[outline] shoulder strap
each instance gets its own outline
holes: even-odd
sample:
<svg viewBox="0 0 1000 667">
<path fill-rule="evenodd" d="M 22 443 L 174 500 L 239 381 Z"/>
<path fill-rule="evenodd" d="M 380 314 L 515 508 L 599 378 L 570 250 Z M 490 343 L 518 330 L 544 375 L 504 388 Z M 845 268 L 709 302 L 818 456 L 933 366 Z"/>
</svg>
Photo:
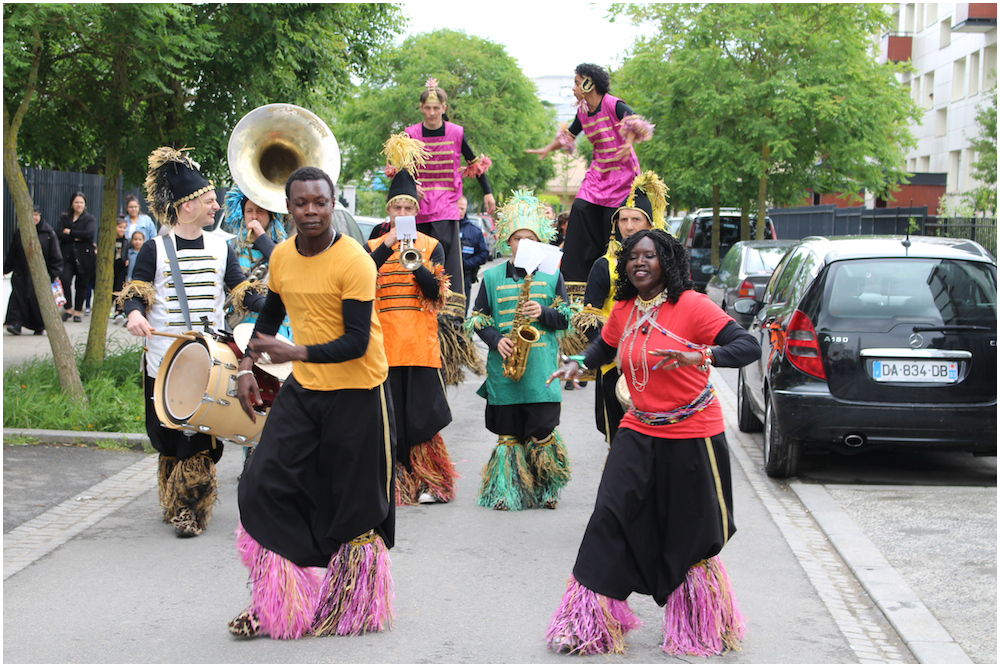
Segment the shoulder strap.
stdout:
<svg viewBox="0 0 1000 667">
<path fill-rule="evenodd" d="M 163 238 L 163 244 L 171 269 L 174 280 L 175 289 L 184 320 L 189 331 L 193 329 L 191 322 L 183 279 L 180 269 L 175 248 L 172 234 L 166 234 Z"/>
</svg>

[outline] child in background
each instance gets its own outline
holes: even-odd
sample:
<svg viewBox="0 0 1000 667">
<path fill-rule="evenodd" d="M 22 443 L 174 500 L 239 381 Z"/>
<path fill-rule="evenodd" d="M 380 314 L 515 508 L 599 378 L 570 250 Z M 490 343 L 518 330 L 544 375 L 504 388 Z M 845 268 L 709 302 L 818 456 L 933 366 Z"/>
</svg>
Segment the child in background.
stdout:
<svg viewBox="0 0 1000 667">
<path fill-rule="evenodd" d="M 113 292 L 117 294 L 122 290 L 126 278 L 128 259 L 128 242 L 125 236 L 128 222 L 123 218 L 119 218 L 116 227 L 116 236 L 114 248 L 113 272 Z M 123 307 L 114 303 L 110 316 L 116 324 L 124 321 Z"/>
<path fill-rule="evenodd" d="M 133 232 L 130 242 L 130 247 L 128 251 L 126 272 L 127 274 L 127 280 L 131 280 L 135 259 L 146 240 L 145 235 L 142 231 L 138 231 Z"/>
</svg>

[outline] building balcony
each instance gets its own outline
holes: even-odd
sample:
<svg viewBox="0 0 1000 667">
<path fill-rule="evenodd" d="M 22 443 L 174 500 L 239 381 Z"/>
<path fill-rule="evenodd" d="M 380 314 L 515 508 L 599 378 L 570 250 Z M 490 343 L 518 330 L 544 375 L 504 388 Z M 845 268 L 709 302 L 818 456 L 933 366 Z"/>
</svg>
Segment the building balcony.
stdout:
<svg viewBox="0 0 1000 667">
<path fill-rule="evenodd" d="M 910 60 L 912 55 L 912 44 L 913 38 L 911 33 L 897 32 L 890 32 L 883 35 L 880 46 L 880 50 L 879 63 L 894 62 L 901 62 Z"/>
<path fill-rule="evenodd" d="M 973 32 L 984 33 L 997 29 L 997 3 L 956 3 L 954 21 L 951 32 Z"/>
</svg>

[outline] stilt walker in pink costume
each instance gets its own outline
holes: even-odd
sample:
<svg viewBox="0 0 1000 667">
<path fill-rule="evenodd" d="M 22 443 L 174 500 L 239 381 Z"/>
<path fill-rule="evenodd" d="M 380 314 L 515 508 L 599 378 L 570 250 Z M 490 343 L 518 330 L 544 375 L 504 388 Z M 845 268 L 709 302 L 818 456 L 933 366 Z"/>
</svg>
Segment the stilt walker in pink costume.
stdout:
<svg viewBox="0 0 1000 667">
<path fill-rule="evenodd" d="M 461 216 L 457 203 L 463 194 L 463 178 L 476 178 L 484 194 L 483 203 L 486 214 L 493 215 L 496 205 L 486 173 L 491 163 L 490 157 L 475 154 L 468 143 L 463 127 L 449 121 L 447 114 L 447 95 L 434 78 L 429 78 L 420 96 L 420 110 L 424 121 L 405 128 L 405 133 L 411 138 L 422 142 L 428 155 L 426 162 L 412 174 L 417 184 L 419 212 L 416 218 L 419 231 L 437 240 L 445 253 L 444 271 L 451 278 L 451 290 L 446 305 L 438 314 L 440 325 L 439 331 L 446 384 L 458 385 L 463 378 L 462 365 L 479 375 L 484 372 L 481 361 L 471 353 L 461 333 L 461 326 L 465 317 L 467 296 L 464 292 L 462 249 L 459 229 Z M 463 169 L 460 162 L 464 156 L 467 166 Z"/>
<path fill-rule="evenodd" d="M 269 292 L 237 375 L 237 392 L 242 409 L 255 421 L 253 407 L 261 402 L 251 366 L 265 352 L 273 363 L 293 362 L 293 370 L 274 400 L 255 451 L 248 461 L 238 487 L 240 522 L 237 532 L 237 550 L 250 575 L 251 604 L 228 624 L 231 634 L 243 638 L 264 634 L 276 639 L 293 639 L 306 635 L 354 635 L 386 629 L 391 623 L 393 588 L 388 551 L 394 543 L 394 419 L 381 326 L 374 308 L 377 270 L 369 255 L 355 240 L 336 231 L 331 224 L 336 193 L 330 177 L 320 169 L 305 166 L 292 173 L 286 185 L 287 206 L 296 226 L 296 235 L 275 247 L 270 258 Z M 295 333 L 295 346 L 274 337 L 287 312 Z M 313 569 L 326 567 L 325 576 Z"/>
<path fill-rule="evenodd" d="M 605 253 L 612 230 L 611 217 L 629 194 L 632 182 L 640 173 L 638 160 L 632 145 L 651 138 L 654 126 L 633 111 L 625 102 L 609 94 L 610 79 L 607 73 L 597 65 L 583 63 L 576 68 L 573 92 L 579 104 L 576 118 L 569 127 L 561 126 L 552 142 L 541 149 L 530 149 L 525 152 L 537 154 L 541 160 L 554 150 L 560 149 L 573 153 L 575 138 L 583 131 L 595 149 L 593 159 L 571 209 L 564 245 L 564 255 L 560 269 L 573 304 L 580 307 L 589 273 L 594 262 Z"/>
<path fill-rule="evenodd" d="M 617 260 L 614 305 L 602 330 L 584 352 L 582 363 L 572 358 L 549 378 L 576 381 L 587 367 L 596 367 L 618 357 L 631 402 L 612 441 L 595 502 L 566 591 L 546 631 L 549 648 L 574 653 L 624 653 L 624 635 L 640 623 L 626 602 L 632 592 L 650 595 L 663 609 L 663 651 L 675 655 L 709 656 L 739 649 L 746 629 L 719 553 L 735 532 L 730 466 L 722 412 L 710 379 L 710 366 L 741 367 L 759 358 L 760 344 L 704 295 L 693 290 L 686 249 L 663 229 L 638 230 L 624 241 Z"/>
</svg>

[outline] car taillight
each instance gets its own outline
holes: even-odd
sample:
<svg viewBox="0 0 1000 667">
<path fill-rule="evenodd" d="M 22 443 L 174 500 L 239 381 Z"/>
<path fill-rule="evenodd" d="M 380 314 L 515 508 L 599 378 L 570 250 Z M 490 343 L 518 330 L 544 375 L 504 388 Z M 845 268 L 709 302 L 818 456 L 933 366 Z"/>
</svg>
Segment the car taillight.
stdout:
<svg viewBox="0 0 1000 667">
<path fill-rule="evenodd" d="M 817 336 L 812 322 L 802 311 L 796 310 L 793 314 L 786 329 L 786 354 L 793 366 L 805 373 L 816 378 L 825 380 L 826 378 Z"/>
<path fill-rule="evenodd" d="M 738 294 L 738 298 L 755 297 L 755 289 L 753 284 L 749 280 L 744 280 L 739 287 Z"/>
</svg>

